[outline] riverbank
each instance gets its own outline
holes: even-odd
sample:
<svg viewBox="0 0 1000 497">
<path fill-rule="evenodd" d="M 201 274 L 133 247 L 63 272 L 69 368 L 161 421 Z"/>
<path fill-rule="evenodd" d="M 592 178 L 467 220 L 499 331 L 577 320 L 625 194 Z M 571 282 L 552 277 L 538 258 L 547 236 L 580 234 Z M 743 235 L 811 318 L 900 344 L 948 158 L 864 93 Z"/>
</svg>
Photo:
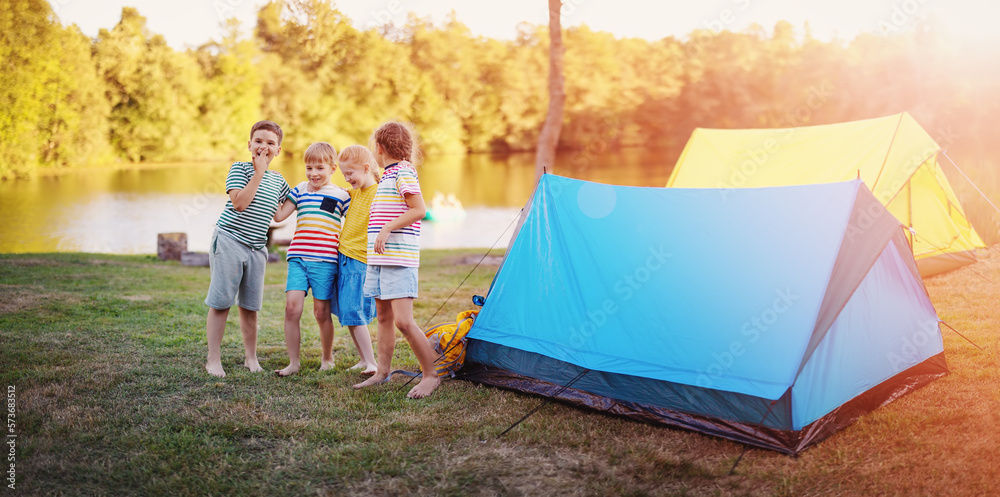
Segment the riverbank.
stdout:
<svg viewBox="0 0 1000 497">
<path fill-rule="evenodd" d="M 366 391 L 351 390 L 359 375 L 346 369 L 358 359 L 343 327 L 336 329 L 334 371 L 319 373 L 319 333 L 308 312 L 303 319 L 303 372 L 290 378 L 242 370 L 242 345 L 234 312 L 223 343 L 224 380 L 204 373 L 207 268 L 191 268 L 145 256 L 77 254 L 0 255 L 0 371 L 5 387 L 15 388 L 16 485 L 24 494 L 217 495 L 538 495 L 981 495 L 990 493 L 1000 475 L 996 453 L 1000 433 L 995 428 L 1000 405 L 1000 372 L 995 354 L 1000 345 L 1000 251 L 995 247 L 978 263 L 925 281 L 940 317 L 975 344 L 944 328 L 945 350 L 951 374 L 872 413 L 796 458 L 751 448 L 733 475 L 727 475 L 743 446 L 703 435 L 633 422 L 557 404 L 546 406 L 500 440 L 496 436 L 542 400 L 461 381 L 447 381 L 429 400 L 407 401 L 402 379 Z M 424 250 L 415 313 L 418 324 L 446 321 L 470 306 L 471 295 L 485 293 L 497 266 L 480 266 L 446 303 L 484 251 L 471 250 Z M 281 263 L 268 266 L 259 337 L 259 358 L 265 369 L 278 369 L 287 363 L 282 331 L 285 266 Z M 394 367 L 414 370 L 418 367 L 404 339 L 398 339 Z"/>
</svg>

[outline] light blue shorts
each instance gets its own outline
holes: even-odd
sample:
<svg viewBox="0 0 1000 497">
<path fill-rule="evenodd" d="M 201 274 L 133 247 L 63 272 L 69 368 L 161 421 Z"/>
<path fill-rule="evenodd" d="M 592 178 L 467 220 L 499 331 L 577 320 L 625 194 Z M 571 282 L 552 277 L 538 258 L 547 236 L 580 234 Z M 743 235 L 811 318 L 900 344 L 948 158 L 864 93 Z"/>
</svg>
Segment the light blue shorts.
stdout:
<svg viewBox="0 0 1000 497">
<path fill-rule="evenodd" d="M 381 300 L 389 300 L 401 298 L 416 298 L 418 287 L 418 267 L 368 265 L 363 295 Z"/>
<path fill-rule="evenodd" d="M 374 298 L 364 296 L 364 287 L 367 269 L 367 264 L 341 254 L 338 259 L 339 271 L 337 279 L 337 302 L 336 311 L 340 324 L 344 326 L 357 326 L 369 324 L 376 316 Z"/>
<path fill-rule="evenodd" d="M 310 287 L 313 291 L 313 298 L 320 300 L 331 300 L 334 290 L 335 278 L 337 274 L 338 264 L 332 262 L 303 260 L 297 256 L 287 260 L 287 269 L 286 292 L 296 290 L 305 291 L 307 295 Z"/>
<path fill-rule="evenodd" d="M 259 311 L 262 306 L 264 279 L 267 260 L 267 248 L 257 250 L 225 234 L 220 234 L 217 228 L 213 232 L 209 249 L 209 260 L 211 276 L 210 286 L 204 304 L 218 310 L 229 309 L 235 301 L 240 307 L 252 311 Z"/>
</svg>

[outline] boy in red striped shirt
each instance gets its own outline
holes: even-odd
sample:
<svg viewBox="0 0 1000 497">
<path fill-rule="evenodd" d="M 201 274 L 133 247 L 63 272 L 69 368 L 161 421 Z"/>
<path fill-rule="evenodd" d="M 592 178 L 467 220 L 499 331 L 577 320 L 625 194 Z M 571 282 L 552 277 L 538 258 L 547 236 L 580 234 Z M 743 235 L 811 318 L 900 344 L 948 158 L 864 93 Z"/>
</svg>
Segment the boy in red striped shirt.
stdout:
<svg viewBox="0 0 1000 497">
<path fill-rule="evenodd" d="M 297 209 L 296 228 L 287 252 L 286 306 L 284 324 L 284 333 L 289 356 L 289 366 L 275 372 L 282 377 L 297 373 L 300 368 L 300 321 L 306 296 L 310 288 L 313 292 L 314 314 L 319 326 L 321 343 L 321 371 L 334 367 L 332 352 L 334 330 L 331 315 L 331 302 L 334 298 L 335 279 L 337 275 L 339 238 L 345 213 L 351 200 L 347 191 L 330 183 L 331 176 L 336 169 L 336 151 L 329 143 L 317 142 L 309 146 L 304 154 L 305 168 L 307 180 L 293 188 L 275 214 L 274 221 L 281 222 Z"/>
</svg>

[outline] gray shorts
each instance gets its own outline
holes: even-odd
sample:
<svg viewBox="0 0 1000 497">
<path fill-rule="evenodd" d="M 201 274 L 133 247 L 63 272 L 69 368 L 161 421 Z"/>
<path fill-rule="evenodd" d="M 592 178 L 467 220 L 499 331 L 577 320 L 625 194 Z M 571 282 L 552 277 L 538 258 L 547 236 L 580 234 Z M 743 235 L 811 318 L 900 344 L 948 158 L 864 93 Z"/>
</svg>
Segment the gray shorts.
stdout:
<svg viewBox="0 0 1000 497">
<path fill-rule="evenodd" d="M 264 279 L 267 260 L 267 248 L 256 250 L 224 234 L 220 234 L 217 228 L 213 233 L 209 250 L 209 260 L 211 271 L 211 280 L 205 304 L 217 310 L 229 309 L 236 302 L 240 307 L 252 311 L 259 311 L 262 307 Z"/>
<path fill-rule="evenodd" d="M 382 300 L 391 300 L 401 298 L 417 298 L 418 286 L 418 267 L 368 265 L 364 286 L 364 296 Z"/>
</svg>

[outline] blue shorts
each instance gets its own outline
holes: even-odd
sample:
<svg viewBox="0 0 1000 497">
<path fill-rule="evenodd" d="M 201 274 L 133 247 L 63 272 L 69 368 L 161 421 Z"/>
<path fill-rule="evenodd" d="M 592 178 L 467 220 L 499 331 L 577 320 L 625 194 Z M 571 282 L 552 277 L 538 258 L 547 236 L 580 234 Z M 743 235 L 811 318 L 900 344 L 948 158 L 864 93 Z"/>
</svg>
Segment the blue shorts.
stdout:
<svg viewBox="0 0 1000 497">
<path fill-rule="evenodd" d="M 357 326 L 369 324 L 376 316 L 374 298 L 364 296 L 363 292 L 367 269 L 367 264 L 341 254 L 338 259 L 339 271 L 337 282 L 337 305 L 335 310 L 341 325 L 346 326 Z"/>
<path fill-rule="evenodd" d="M 381 300 L 391 300 L 401 298 L 416 298 L 418 287 L 418 267 L 368 265 L 363 295 Z"/>
<path fill-rule="evenodd" d="M 308 292 L 311 287 L 313 291 L 313 298 L 320 300 L 330 300 L 333 296 L 335 280 L 338 268 L 338 264 L 332 262 L 303 260 L 297 256 L 287 260 L 287 269 L 286 292 L 296 290 Z"/>
</svg>

